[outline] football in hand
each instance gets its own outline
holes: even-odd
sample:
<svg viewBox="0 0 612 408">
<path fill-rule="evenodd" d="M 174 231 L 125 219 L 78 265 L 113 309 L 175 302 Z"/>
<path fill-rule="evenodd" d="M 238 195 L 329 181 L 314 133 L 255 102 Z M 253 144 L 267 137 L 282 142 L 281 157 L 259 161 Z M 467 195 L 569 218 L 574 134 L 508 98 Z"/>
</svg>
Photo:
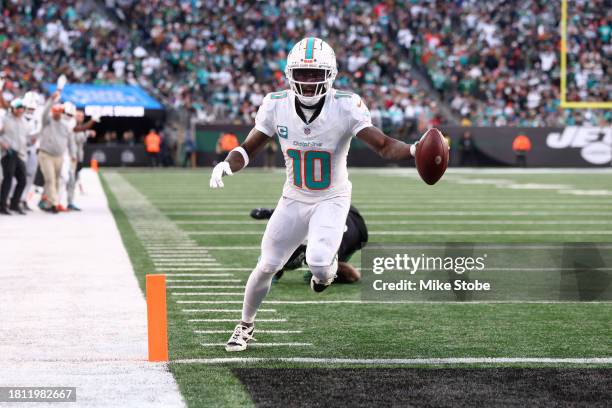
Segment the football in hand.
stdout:
<svg viewBox="0 0 612 408">
<path fill-rule="evenodd" d="M 432 128 L 427 130 L 420 140 L 416 147 L 415 159 L 418 172 L 421 177 L 427 184 L 432 185 L 436 183 L 443 175 L 448 166 L 449 156 L 449 148 L 446 140 L 440 131 L 436 128 Z"/>
</svg>

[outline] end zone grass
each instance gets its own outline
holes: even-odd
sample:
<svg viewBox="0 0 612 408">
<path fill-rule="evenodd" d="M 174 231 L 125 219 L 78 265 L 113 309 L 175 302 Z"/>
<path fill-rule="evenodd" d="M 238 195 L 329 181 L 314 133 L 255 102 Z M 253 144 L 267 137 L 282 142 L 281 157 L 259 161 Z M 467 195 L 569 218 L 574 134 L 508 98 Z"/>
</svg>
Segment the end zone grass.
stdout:
<svg viewBox="0 0 612 408">
<path fill-rule="evenodd" d="M 262 308 L 272 310 L 258 314 L 258 341 L 264 344 L 237 355 L 226 353 L 222 347 L 240 314 L 243 285 L 259 254 L 258 247 L 266 223 L 249 219 L 250 208 L 275 205 L 280 195 L 285 174 L 251 169 L 227 179 L 223 190 L 208 190 L 209 169 L 194 171 L 166 171 L 130 170 L 102 173 L 109 201 L 143 291 L 145 274 L 168 272 L 168 310 L 171 368 L 190 406 L 247 406 L 252 399 L 230 369 L 245 362 L 210 365 L 185 361 L 232 357 L 263 359 L 249 361 L 248 367 L 274 368 L 329 367 L 335 364 L 273 361 L 275 357 L 385 359 L 488 357 L 579 358 L 612 357 L 612 303 L 528 304 L 360 304 L 360 284 L 335 286 L 318 296 L 310 292 L 299 272 L 287 273 L 272 289 Z M 610 173 L 450 173 L 435 187 L 424 186 L 410 171 L 352 170 L 353 204 L 360 209 L 369 226 L 371 242 L 611 242 L 612 206 L 608 192 Z M 148 221 L 161 237 L 169 224 L 174 228 L 165 245 L 155 244 L 155 251 L 140 230 L 132 227 L 137 214 L 126 215 L 125 206 L 130 197 L 116 193 L 113 179 L 128 183 L 159 214 Z M 474 366 L 551 366 L 550 363 L 470 364 Z M 356 301 L 352 303 L 287 304 L 294 302 L 327 301 Z M 194 247 L 202 250 L 202 262 L 194 261 Z M 175 249 L 189 242 L 191 249 Z M 359 267 L 359 254 L 352 259 Z M 383 362 L 367 367 L 385 367 Z M 295 346 L 276 345 L 290 342 Z"/>
</svg>

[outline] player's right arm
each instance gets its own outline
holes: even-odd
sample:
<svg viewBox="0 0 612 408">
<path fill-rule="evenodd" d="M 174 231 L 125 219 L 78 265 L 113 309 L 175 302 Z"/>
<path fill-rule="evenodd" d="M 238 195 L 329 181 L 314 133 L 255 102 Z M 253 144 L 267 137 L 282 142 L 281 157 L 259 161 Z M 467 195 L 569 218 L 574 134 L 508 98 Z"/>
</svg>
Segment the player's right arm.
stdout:
<svg viewBox="0 0 612 408">
<path fill-rule="evenodd" d="M 265 98 L 257 113 L 255 121 L 255 126 L 249 133 L 243 144 L 230 152 L 225 160 L 219 163 L 214 167 L 209 184 L 211 188 L 219 188 L 224 186 L 222 177 L 226 175 L 231 175 L 235 172 L 239 171 L 248 165 L 250 159 L 254 158 L 264 147 L 274 135 L 274 104 L 269 94 Z"/>
<path fill-rule="evenodd" d="M 226 175 L 230 175 L 242 169 L 248 164 L 249 158 L 254 158 L 270 140 L 269 136 L 255 128 L 253 128 L 241 146 L 231 151 L 223 162 L 218 163 L 214 168 L 211 176 L 210 183 L 210 188 L 220 188 L 224 187 L 222 177 Z"/>
<path fill-rule="evenodd" d="M 270 136 L 269 136 L 255 128 L 253 128 L 249 133 L 245 141 L 241 146 L 245 151 L 249 158 L 254 158 L 270 140 Z M 225 160 L 229 163 L 232 172 L 236 172 L 242 169 L 247 164 L 245 161 L 243 156 L 237 151 L 231 151 Z"/>
</svg>

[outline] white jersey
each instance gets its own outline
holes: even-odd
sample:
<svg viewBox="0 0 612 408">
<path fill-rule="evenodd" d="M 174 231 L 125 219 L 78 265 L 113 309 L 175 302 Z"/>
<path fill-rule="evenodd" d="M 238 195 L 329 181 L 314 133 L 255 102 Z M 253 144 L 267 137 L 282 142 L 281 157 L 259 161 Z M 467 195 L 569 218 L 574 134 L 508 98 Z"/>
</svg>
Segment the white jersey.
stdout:
<svg viewBox="0 0 612 408">
<path fill-rule="evenodd" d="M 358 95 L 333 89 L 327 96 L 319 114 L 307 124 L 297 113 L 294 91 L 289 90 L 267 94 L 255 118 L 255 128 L 270 137 L 277 136 L 284 156 L 286 167 L 286 180 L 283 191 L 283 196 L 299 201 L 311 203 L 337 196 L 351 196 L 351 184 L 348 178 L 347 163 L 347 156 L 351 140 L 359 131 L 372 125 L 368 108 Z"/>
<path fill-rule="evenodd" d="M 39 138 L 42 127 L 41 113 L 37 109 L 33 114 L 26 118 L 31 128 L 30 135 L 33 139 L 28 145 L 28 154 L 35 156 L 40 144 Z"/>
</svg>

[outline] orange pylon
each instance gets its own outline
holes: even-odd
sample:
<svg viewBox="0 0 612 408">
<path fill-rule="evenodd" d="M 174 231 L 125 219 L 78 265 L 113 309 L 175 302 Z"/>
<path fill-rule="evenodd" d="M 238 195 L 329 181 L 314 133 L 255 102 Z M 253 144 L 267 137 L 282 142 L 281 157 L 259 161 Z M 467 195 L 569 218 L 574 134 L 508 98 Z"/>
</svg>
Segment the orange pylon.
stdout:
<svg viewBox="0 0 612 408">
<path fill-rule="evenodd" d="M 146 292 L 147 310 L 148 332 L 148 360 L 152 362 L 157 361 L 168 361 L 167 315 L 166 296 L 166 282 L 165 275 L 146 275 Z"/>
</svg>

